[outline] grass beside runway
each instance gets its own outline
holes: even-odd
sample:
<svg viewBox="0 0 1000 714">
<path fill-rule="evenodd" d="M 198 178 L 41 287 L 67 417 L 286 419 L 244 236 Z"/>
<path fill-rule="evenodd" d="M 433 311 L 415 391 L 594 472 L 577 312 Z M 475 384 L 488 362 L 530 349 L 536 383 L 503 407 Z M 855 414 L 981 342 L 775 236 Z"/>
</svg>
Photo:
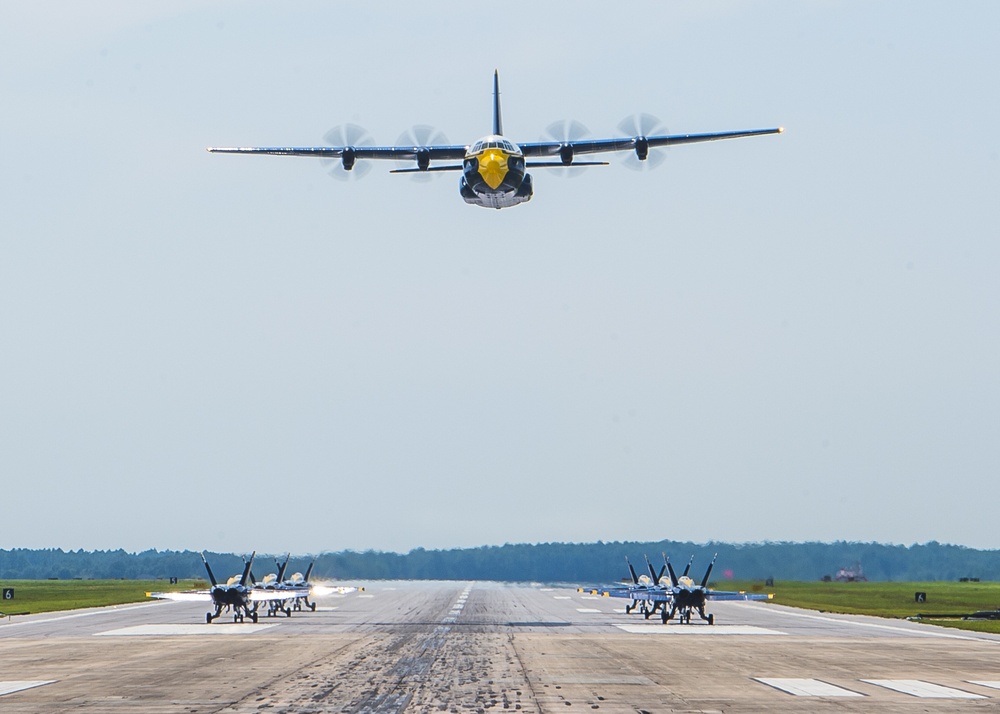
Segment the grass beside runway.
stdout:
<svg viewBox="0 0 1000 714">
<path fill-rule="evenodd" d="M 150 601 L 145 594 L 149 591 L 174 591 L 207 588 L 207 581 L 187 579 L 171 586 L 167 580 L 17 580 L 0 582 L 4 589 L 10 588 L 14 589 L 14 599 L 0 601 L 0 612 L 4 615 L 31 614 Z"/>
<path fill-rule="evenodd" d="M 716 589 L 774 593 L 774 603 L 824 612 L 869 615 L 904 619 L 922 614 L 945 614 L 959 615 L 1000 608 L 1000 582 L 953 582 L 949 581 L 925 582 L 807 582 L 777 581 L 774 586 L 766 587 L 760 582 L 738 581 L 722 581 L 712 584 Z M 931 619 L 924 619 L 925 622 L 974 631 L 1000 633 L 1000 621 Z M 916 602 L 916 595 L 919 591 L 926 594 L 925 602 Z"/>
</svg>

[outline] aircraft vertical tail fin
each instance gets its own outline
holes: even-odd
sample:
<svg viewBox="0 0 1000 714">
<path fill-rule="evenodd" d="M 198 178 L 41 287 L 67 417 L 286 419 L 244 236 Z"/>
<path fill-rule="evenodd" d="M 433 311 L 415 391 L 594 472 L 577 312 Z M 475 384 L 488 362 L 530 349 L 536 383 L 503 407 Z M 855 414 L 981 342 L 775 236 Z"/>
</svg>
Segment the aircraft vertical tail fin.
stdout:
<svg viewBox="0 0 1000 714">
<path fill-rule="evenodd" d="M 707 586 L 711 572 L 713 568 L 717 558 L 717 552 L 711 562 L 702 581 L 701 585 L 703 588 Z"/>
<path fill-rule="evenodd" d="M 692 563 L 693 563 L 694 555 L 692 554 L 691 558 L 690 558 L 686 567 L 683 573 L 683 576 L 688 576 Z"/>
<path fill-rule="evenodd" d="M 209 576 L 209 578 L 213 587 L 218 584 L 216 579 L 208 563 L 206 556 L 205 556 L 204 551 L 201 555 Z"/>
<path fill-rule="evenodd" d="M 276 579 L 278 583 L 284 582 L 284 577 L 290 557 L 290 553 L 288 553 L 284 562 L 280 564 L 275 560 L 278 570 Z"/>
<path fill-rule="evenodd" d="M 245 566 L 244 571 L 240 580 L 240 585 L 245 586 L 248 580 L 252 566 L 253 560 L 255 556 L 255 552 L 254 551 Z"/>
<path fill-rule="evenodd" d="M 494 79 L 493 123 L 493 134 L 498 135 L 502 135 L 502 125 L 500 105 L 500 96 L 498 78 L 498 70 L 495 70 Z"/>
<path fill-rule="evenodd" d="M 650 564 L 648 557 L 644 553 L 644 557 L 646 564 L 654 585 L 656 585 L 659 580 L 654 567 Z"/>
<path fill-rule="evenodd" d="M 636 573 L 627 556 L 626 555 L 625 559 L 628 566 L 633 584 L 638 584 L 638 577 Z"/>
<path fill-rule="evenodd" d="M 667 568 L 671 581 L 672 587 L 678 587 L 678 580 L 676 575 L 668 558 L 665 557 L 665 564 Z"/>
</svg>

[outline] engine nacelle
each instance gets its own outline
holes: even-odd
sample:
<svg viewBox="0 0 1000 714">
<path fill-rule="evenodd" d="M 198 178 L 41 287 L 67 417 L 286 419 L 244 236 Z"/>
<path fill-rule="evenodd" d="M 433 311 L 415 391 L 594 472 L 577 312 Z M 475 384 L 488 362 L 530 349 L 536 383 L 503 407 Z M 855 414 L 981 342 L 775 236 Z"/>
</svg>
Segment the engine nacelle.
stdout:
<svg viewBox="0 0 1000 714">
<path fill-rule="evenodd" d="M 561 163 L 566 166 L 571 165 L 574 158 L 574 151 L 573 146 L 566 144 L 560 146 L 559 153 Z"/>
<path fill-rule="evenodd" d="M 352 147 L 346 147 L 342 153 L 342 163 L 344 170 L 349 171 L 353 169 L 356 161 L 356 150 Z"/>
<path fill-rule="evenodd" d="M 430 152 L 424 148 L 416 152 L 416 160 L 418 169 L 422 171 L 428 171 L 430 160 Z"/>
<path fill-rule="evenodd" d="M 637 157 L 640 161 L 644 161 L 648 158 L 649 145 L 648 140 L 643 136 L 635 138 L 635 150 Z"/>
</svg>

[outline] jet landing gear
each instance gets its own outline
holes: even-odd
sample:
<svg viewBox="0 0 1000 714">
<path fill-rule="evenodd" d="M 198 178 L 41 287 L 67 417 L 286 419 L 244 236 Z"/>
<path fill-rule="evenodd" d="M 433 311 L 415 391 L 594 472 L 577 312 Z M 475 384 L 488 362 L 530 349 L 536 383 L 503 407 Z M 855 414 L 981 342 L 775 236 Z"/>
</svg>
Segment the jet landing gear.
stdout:
<svg viewBox="0 0 1000 714">
<path fill-rule="evenodd" d="M 206 613 L 206 623 L 210 624 L 222 614 L 223 607 L 220 607 L 216 609 L 215 613 L 210 612 Z M 237 608 L 234 612 L 234 623 L 240 623 L 244 622 L 245 616 L 244 612 Z M 254 610 L 247 610 L 246 613 L 251 618 L 252 622 L 256 624 L 258 621 L 258 614 L 255 608 Z"/>
<path fill-rule="evenodd" d="M 282 606 L 280 601 L 272 601 L 268 608 L 267 615 L 269 617 L 276 616 L 279 612 L 284 614 L 288 617 L 291 617 L 292 612 L 292 608 L 282 607 Z"/>
<path fill-rule="evenodd" d="M 694 608 L 690 607 L 672 608 L 668 611 L 665 607 L 661 612 L 661 620 L 662 624 L 666 624 L 678 614 L 678 624 L 691 624 L 692 609 L 696 609 L 701 619 L 705 621 L 711 626 L 715 624 L 714 614 L 706 614 L 703 607 Z"/>
</svg>

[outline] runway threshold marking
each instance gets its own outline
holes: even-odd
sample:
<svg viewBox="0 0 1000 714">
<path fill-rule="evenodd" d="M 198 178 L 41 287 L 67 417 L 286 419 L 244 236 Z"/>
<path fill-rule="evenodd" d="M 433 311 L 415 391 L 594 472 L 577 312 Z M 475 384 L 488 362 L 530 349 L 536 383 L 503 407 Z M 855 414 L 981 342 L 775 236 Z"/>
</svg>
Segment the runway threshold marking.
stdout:
<svg viewBox="0 0 1000 714">
<path fill-rule="evenodd" d="M 830 697 L 863 697 L 863 694 L 814 679 L 782 678 L 766 678 L 754 677 L 756 681 L 795 696 Z"/>
<path fill-rule="evenodd" d="M 654 624 L 644 625 L 628 625 L 616 624 L 615 627 L 632 634 L 714 636 L 737 635 L 754 635 L 783 636 L 788 633 L 760 627 L 747 625 L 681 625 L 677 624 L 671 625 Z"/>
<path fill-rule="evenodd" d="M 861 681 L 898 692 L 921 698 L 952 699 L 987 699 L 984 696 L 949 687 L 934 684 L 918 680 L 894 680 L 872 679 L 862 679 Z"/>
<path fill-rule="evenodd" d="M 263 624 L 235 623 L 233 624 L 214 625 L 202 624 L 150 624 L 133 626 L 97 633 L 96 636 L 166 636 L 189 635 L 221 636 L 232 635 L 251 635 L 276 626 L 275 624 Z"/>
<path fill-rule="evenodd" d="M 1000 689 L 1000 681 L 990 680 L 992 681 L 983 681 L 965 680 L 969 683 L 993 689 Z"/>
<path fill-rule="evenodd" d="M 57 680 L 48 680 L 46 681 L 0 681 L 0 696 L 5 695 L 53 683 Z"/>
</svg>

